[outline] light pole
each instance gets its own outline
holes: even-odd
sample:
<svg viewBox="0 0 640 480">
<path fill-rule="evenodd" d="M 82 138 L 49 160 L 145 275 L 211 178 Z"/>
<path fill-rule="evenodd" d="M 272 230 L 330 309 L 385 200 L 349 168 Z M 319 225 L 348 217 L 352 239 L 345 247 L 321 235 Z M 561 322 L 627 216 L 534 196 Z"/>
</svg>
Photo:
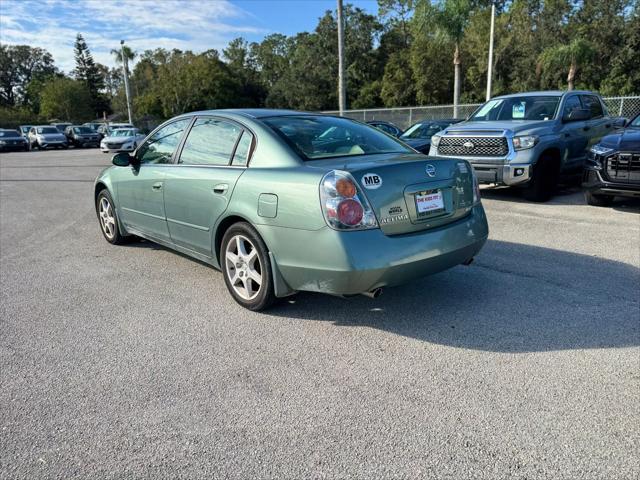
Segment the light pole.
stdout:
<svg viewBox="0 0 640 480">
<path fill-rule="evenodd" d="M 344 71 L 344 36 L 343 13 L 343 9 L 342 0 L 337 0 L 337 10 L 338 32 L 338 63 L 339 61 L 338 70 L 338 86 L 339 108 L 340 116 L 343 116 L 346 106 L 346 91 Z"/>
<path fill-rule="evenodd" d="M 129 124 L 133 125 L 132 118 L 132 113 L 130 93 L 128 75 L 128 58 L 125 53 L 124 46 L 124 40 L 120 40 L 121 48 L 121 52 L 123 69 L 123 73 L 125 88 L 127 107 Z"/>
<path fill-rule="evenodd" d="M 487 78 L 487 83 L 486 98 L 487 102 L 491 97 L 492 83 L 493 57 L 494 37 L 495 11 L 495 2 L 492 2 L 491 13 L 490 39 L 489 44 L 488 67 Z"/>
</svg>

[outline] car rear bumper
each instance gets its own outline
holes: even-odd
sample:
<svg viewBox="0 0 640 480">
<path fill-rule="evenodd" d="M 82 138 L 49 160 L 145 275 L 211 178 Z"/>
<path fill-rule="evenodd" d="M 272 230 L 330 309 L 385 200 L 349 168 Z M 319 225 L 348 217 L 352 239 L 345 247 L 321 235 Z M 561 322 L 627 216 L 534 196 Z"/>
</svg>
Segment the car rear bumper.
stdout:
<svg viewBox="0 0 640 480">
<path fill-rule="evenodd" d="M 600 170 L 590 168 L 585 170 L 582 185 L 584 189 L 589 191 L 593 194 L 633 197 L 640 197 L 640 184 L 611 182 L 606 180 L 602 177 Z"/>
<path fill-rule="evenodd" d="M 368 292 L 380 287 L 399 285 L 453 267 L 471 259 L 483 247 L 488 235 L 487 221 L 482 205 L 476 205 L 466 217 L 442 227 L 405 235 L 387 236 L 379 229 L 350 232 L 340 232 L 326 227 L 317 231 L 296 230 L 262 225 L 257 228 L 270 249 L 279 273 L 289 290 L 313 291 L 339 295 L 351 295 Z M 301 245 L 313 245 L 312 249 L 301 248 Z"/>
</svg>

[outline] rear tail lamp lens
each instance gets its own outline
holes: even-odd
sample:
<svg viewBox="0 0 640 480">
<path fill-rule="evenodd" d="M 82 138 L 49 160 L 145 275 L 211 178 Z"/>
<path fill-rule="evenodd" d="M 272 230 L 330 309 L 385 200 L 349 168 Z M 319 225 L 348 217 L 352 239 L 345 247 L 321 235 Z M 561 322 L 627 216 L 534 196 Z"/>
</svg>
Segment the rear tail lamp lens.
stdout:
<svg viewBox="0 0 640 480">
<path fill-rule="evenodd" d="M 320 185 L 320 197 L 323 213 L 328 226 L 338 230 L 355 230 L 377 228 L 378 224 L 374 213 L 367 199 L 352 177 L 348 172 L 333 170 L 326 174 L 323 178 Z"/>
</svg>

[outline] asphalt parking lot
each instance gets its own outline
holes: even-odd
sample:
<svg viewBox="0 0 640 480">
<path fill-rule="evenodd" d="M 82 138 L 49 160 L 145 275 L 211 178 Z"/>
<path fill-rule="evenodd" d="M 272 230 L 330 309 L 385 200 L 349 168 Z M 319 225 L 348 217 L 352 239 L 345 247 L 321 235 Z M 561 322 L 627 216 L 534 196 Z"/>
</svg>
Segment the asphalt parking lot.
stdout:
<svg viewBox="0 0 640 480">
<path fill-rule="evenodd" d="M 470 267 L 461 266 L 407 286 L 389 289 L 377 301 L 364 297 L 346 299 L 303 293 L 262 315 L 241 309 L 228 296 L 221 274 L 203 264 L 145 241 L 115 248 L 102 239 L 92 203 L 93 179 L 111 158 L 95 149 L 0 154 L 0 478 L 297 478 L 502 478 L 631 479 L 640 476 L 640 201 L 620 201 L 612 208 L 587 207 L 578 189 L 567 189 L 548 204 L 530 204 L 508 189 L 482 189 L 491 231 L 489 242 Z"/>
</svg>

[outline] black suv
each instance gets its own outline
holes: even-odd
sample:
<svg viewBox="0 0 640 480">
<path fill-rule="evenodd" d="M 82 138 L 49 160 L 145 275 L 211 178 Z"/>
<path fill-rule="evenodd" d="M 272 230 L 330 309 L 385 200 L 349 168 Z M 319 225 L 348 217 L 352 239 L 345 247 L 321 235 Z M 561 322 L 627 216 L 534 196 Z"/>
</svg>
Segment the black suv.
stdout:
<svg viewBox="0 0 640 480">
<path fill-rule="evenodd" d="M 622 129 L 602 138 L 599 143 L 593 146 L 590 150 L 584 175 L 583 184 L 586 200 L 590 205 L 601 206 L 609 206 L 615 196 L 640 197 L 640 113 Z"/>
<path fill-rule="evenodd" d="M 89 146 L 98 147 L 100 142 L 99 134 L 87 126 L 78 125 L 65 127 L 64 133 L 68 140 L 69 144 L 73 145 L 76 147 L 84 147 Z"/>
</svg>

